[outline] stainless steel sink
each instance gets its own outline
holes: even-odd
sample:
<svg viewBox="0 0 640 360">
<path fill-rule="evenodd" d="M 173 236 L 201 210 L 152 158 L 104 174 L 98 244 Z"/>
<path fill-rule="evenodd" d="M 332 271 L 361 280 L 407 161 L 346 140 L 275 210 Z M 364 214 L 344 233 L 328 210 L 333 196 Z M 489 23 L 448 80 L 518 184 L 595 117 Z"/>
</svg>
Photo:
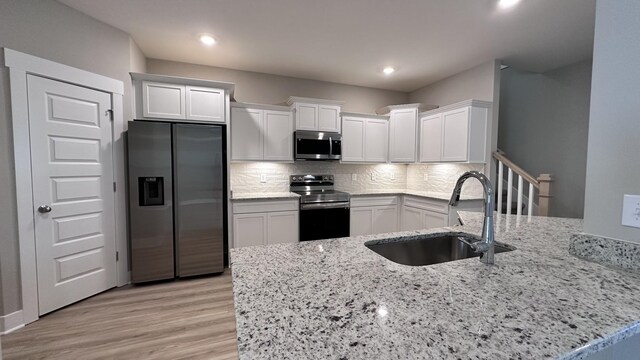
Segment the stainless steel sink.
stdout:
<svg viewBox="0 0 640 360">
<path fill-rule="evenodd" d="M 481 239 L 473 235 L 464 233 L 454 232 L 449 233 L 429 234 L 415 237 L 413 236 L 406 240 L 390 241 L 387 239 L 367 241 L 365 244 L 368 248 L 391 261 L 404 265 L 419 266 L 428 265 L 475 257 L 480 257 L 479 253 L 474 252 L 470 244 L 481 241 Z M 495 245 L 495 253 L 500 253 L 515 250 L 515 247 L 496 242 Z"/>
</svg>

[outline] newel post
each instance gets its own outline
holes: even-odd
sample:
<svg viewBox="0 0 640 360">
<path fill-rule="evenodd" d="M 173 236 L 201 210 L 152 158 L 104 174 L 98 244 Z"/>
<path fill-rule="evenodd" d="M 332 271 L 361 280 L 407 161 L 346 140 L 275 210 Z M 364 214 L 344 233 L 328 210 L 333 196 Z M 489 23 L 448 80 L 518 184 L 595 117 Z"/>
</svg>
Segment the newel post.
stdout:
<svg viewBox="0 0 640 360">
<path fill-rule="evenodd" d="M 553 180 L 551 174 L 540 174 L 537 179 L 539 183 L 538 204 L 538 216 L 549 216 L 550 203 L 551 193 L 551 183 Z"/>
</svg>

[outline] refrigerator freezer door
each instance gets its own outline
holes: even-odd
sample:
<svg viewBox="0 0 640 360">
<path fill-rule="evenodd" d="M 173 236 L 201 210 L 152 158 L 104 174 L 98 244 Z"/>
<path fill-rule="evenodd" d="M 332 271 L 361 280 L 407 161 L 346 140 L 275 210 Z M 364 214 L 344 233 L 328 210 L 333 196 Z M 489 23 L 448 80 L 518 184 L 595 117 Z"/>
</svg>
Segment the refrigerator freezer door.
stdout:
<svg viewBox="0 0 640 360">
<path fill-rule="evenodd" d="M 174 133 L 174 181 L 176 258 L 177 276 L 181 277 L 222 272 L 224 268 L 223 244 L 224 240 L 224 161 L 222 129 L 218 126 L 175 124 L 173 129 Z"/>
<path fill-rule="evenodd" d="M 135 121 L 128 124 L 127 140 L 128 144 L 129 186 L 129 215 L 131 250 L 131 281 L 135 283 L 174 278 L 173 210 L 172 205 L 172 157 L 171 124 L 165 123 Z"/>
</svg>

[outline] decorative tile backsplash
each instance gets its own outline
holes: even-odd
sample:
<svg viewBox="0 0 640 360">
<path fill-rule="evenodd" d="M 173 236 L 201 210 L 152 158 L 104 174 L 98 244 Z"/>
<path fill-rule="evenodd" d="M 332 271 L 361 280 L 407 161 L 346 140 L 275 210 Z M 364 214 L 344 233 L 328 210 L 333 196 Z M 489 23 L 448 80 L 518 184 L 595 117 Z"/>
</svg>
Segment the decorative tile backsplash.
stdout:
<svg viewBox="0 0 640 360">
<path fill-rule="evenodd" d="M 231 188 L 235 193 L 248 192 L 254 193 L 259 192 L 284 192 L 289 191 L 289 176 L 296 174 L 334 174 L 336 190 L 353 191 L 387 189 L 405 189 L 407 181 L 406 176 L 406 165 L 386 164 L 375 165 L 343 164 L 335 162 L 297 162 L 292 164 L 274 163 L 237 163 L 231 164 Z M 261 184 L 260 180 L 263 173 L 266 177 L 266 182 Z"/>
<path fill-rule="evenodd" d="M 472 170 L 483 171 L 484 166 L 476 164 L 418 164 L 414 165 L 392 164 L 341 164 L 337 162 L 310 162 L 282 163 L 252 162 L 248 163 L 234 163 L 230 165 L 231 177 L 231 189 L 236 193 L 289 192 L 289 176 L 296 174 L 334 174 L 336 188 L 345 191 L 359 191 L 389 189 L 398 190 L 408 189 L 434 192 L 449 193 L 453 190 L 456 180 L 462 173 Z M 479 182 L 470 179 L 463 187 L 463 195 L 482 195 L 482 187 Z M 266 177 L 266 182 L 260 182 L 262 174 Z M 427 180 L 423 177 L 427 173 Z"/>
<path fill-rule="evenodd" d="M 412 190 L 418 190 L 442 193 L 452 193 L 456 180 L 464 173 L 468 171 L 477 171 L 484 172 L 484 164 L 467 164 L 443 163 L 441 164 L 417 164 L 407 165 L 407 189 Z M 472 179 L 468 179 L 464 184 L 462 188 L 462 194 L 466 195 L 483 196 L 483 188 L 479 181 Z M 425 173 L 427 176 L 425 180 Z"/>
</svg>

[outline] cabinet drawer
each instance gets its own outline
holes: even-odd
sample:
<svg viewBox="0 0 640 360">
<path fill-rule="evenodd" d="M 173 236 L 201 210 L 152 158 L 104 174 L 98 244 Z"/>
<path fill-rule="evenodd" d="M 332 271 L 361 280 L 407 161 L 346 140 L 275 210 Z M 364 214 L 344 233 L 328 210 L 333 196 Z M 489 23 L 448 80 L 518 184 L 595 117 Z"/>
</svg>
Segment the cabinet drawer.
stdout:
<svg viewBox="0 0 640 360">
<path fill-rule="evenodd" d="M 286 211 L 297 211 L 299 208 L 299 200 L 284 200 L 282 201 L 245 201 L 238 203 L 233 203 L 233 214 L 252 213 L 263 212 Z"/>
<path fill-rule="evenodd" d="M 351 197 L 351 207 L 361 207 L 376 206 L 397 205 L 398 201 L 398 196 L 374 196 L 370 197 Z"/>
<path fill-rule="evenodd" d="M 432 211 L 441 213 L 448 214 L 449 210 L 448 201 L 444 200 L 429 199 L 410 196 L 406 196 L 404 200 L 404 205 L 410 207 Z"/>
</svg>

